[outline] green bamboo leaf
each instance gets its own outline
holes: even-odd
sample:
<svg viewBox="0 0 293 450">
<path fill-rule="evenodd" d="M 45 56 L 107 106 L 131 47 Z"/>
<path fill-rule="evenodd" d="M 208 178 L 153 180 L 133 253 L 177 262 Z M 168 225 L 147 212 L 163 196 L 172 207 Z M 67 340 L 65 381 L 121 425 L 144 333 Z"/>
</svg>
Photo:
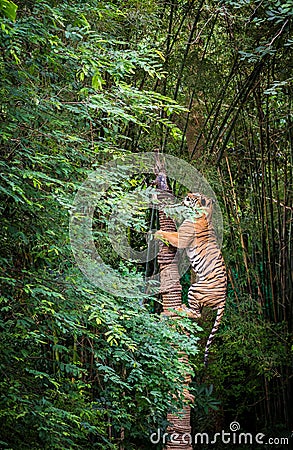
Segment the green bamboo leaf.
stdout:
<svg viewBox="0 0 293 450">
<path fill-rule="evenodd" d="M 18 7 L 15 3 L 10 0 L 0 0 L 0 11 L 2 11 L 5 16 L 13 21 L 15 21 L 16 17 L 16 14 Z"/>
<path fill-rule="evenodd" d="M 97 90 L 101 90 L 103 85 L 106 82 L 103 79 L 99 70 L 96 70 L 92 78 L 92 87 Z"/>
</svg>

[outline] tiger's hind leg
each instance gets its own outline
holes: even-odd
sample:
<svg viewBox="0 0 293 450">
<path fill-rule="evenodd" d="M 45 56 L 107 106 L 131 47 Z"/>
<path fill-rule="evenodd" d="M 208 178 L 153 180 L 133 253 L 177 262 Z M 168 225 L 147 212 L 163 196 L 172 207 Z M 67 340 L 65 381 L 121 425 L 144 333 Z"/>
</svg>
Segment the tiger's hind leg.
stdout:
<svg viewBox="0 0 293 450">
<path fill-rule="evenodd" d="M 194 317 L 196 318 L 200 318 L 201 316 L 203 306 L 196 298 L 196 293 L 192 290 L 194 289 L 194 285 L 191 285 L 188 292 L 188 299 L 189 307 L 192 312 Z"/>
</svg>

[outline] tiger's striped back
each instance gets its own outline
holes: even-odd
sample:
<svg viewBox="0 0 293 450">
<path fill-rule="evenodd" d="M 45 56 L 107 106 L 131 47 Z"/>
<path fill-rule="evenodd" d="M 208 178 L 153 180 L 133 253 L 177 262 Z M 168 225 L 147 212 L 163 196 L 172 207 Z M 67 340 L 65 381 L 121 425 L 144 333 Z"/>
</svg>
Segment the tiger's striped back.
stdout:
<svg viewBox="0 0 293 450">
<path fill-rule="evenodd" d="M 191 245 L 186 250 L 193 270 L 195 271 L 198 277 L 196 282 L 189 287 L 188 298 L 189 306 L 195 316 L 200 317 L 203 306 L 210 307 L 217 310 L 217 315 L 206 345 L 204 359 L 205 366 L 207 365 L 209 348 L 220 325 L 224 311 L 226 298 L 227 276 L 224 262 L 216 237 L 212 222 L 212 206 L 213 200 L 208 198 L 201 194 L 198 193 L 194 194 L 188 194 L 183 203 L 187 206 L 193 209 L 204 208 L 206 212 L 201 218 L 196 220 L 194 224 L 195 230 L 195 236 Z"/>
</svg>

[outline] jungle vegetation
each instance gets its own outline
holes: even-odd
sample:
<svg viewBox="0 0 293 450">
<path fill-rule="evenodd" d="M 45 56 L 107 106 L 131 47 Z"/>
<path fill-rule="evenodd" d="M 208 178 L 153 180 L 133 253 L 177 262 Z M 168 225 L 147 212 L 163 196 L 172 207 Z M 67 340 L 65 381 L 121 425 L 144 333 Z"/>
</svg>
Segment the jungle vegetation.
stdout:
<svg viewBox="0 0 293 450">
<path fill-rule="evenodd" d="M 161 448 L 150 444 L 150 433 L 166 427 L 166 413 L 182 407 L 182 381 L 190 366 L 179 360 L 180 351 L 188 354 L 194 377 L 191 389 L 195 397 L 192 419 L 193 431 L 212 433 L 228 429 L 232 421 L 240 422 L 241 430 L 275 436 L 289 436 L 292 423 L 292 280 L 293 255 L 292 238 L 292 0 L 116 0 L 110 1 L 76 0 L 0 0 L 1 147 L 0 170 L 1 245 L 0 447 L 7 450 L 76 449 L 140 449 Z M 224 223 L 223 253 L 229 277 L 227 305 L 224 319 L 211 350 L 211 363 L 205 371 L 202 364 L 204 345 L 214 320 L 214 312 L 207 310 L 198 327 L 183 317 L 180 327 L 159 315 L 160 300 L 156 295 L 146 299 L 117 296 L 93 285 L 78 268 L 72 252 L 69 235 L 69 217 L 76 192 L 88 175 L 110 161 L 137 153 L 151 152 L 156 149 L 184 160 L 201 172 L 212 186 L 221 207 Z M 131 202 L 133 188 L 146 189 L 152 181 L 142 173 L 128 179 L 122 171 L 121 177 L 106 179 L 109 194 L 97 197 L 95 220 L 95 240 L 103 259 L 129 281 L 129 290 L 138 286 L 145 274 L 146 267 L 116 256 L 107 229 L 113 207 L 123 196 Z M 150 212 L 125 217 L 129 241 L 136 249 L 146 248 L 146 236 L 151 222 Z M 190 282 L 188 272 L 182 279 L 183 293 Z M 173 184 L 175 194 L 181 196 L 180 186 Z"/>
</svg>

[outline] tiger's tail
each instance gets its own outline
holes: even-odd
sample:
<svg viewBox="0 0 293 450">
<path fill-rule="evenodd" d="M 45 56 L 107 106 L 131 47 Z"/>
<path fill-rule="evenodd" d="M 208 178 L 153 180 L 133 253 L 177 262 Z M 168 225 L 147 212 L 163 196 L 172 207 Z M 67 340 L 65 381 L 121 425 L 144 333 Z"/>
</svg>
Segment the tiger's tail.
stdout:
<svg viewBox="0 0 293 450">
<path fill-rule="evenodd" d="M 225 304 L 224 304 L 217 309 L 217 313 L 214 324 L 208 339 L 205 349 L 204 360 L 204 364 L 206 368 L 208 364 L 208 361 L 209 349 L 211 345 L 213 340 L 216 333 L 219 328 L 224 312 Z"/>
</svg>

